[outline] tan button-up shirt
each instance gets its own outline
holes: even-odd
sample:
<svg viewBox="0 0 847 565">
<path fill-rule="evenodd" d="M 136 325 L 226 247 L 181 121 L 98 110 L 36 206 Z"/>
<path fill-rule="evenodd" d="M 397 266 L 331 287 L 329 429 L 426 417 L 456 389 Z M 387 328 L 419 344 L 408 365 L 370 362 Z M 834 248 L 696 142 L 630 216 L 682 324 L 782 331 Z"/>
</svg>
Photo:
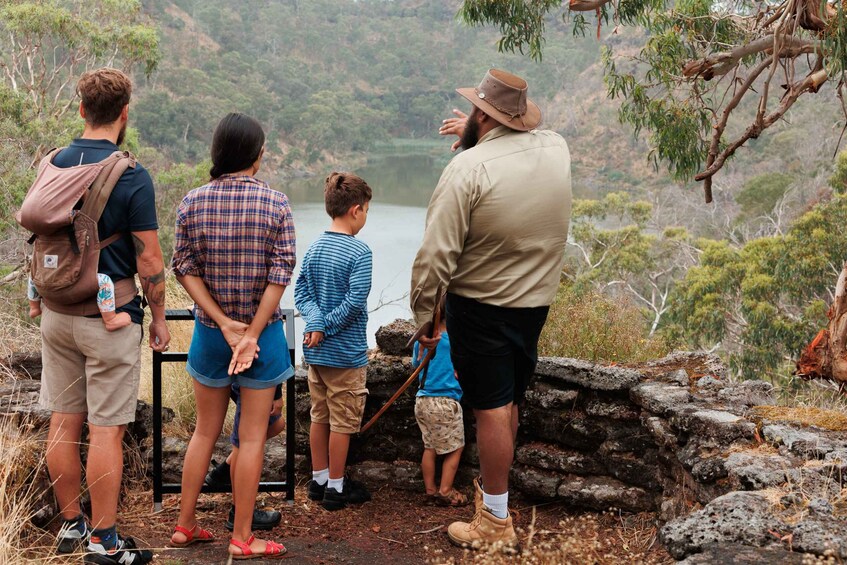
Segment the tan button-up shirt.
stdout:
<svg viewBox="0 0 847 565">
<path fill-rule="evenodd" d="M 549 131 L 518 132 L 500 125 L 482 137 L 476 146 L 455 156 L 445 169 L 429 204 L 423 242 L 413 265 L 411 287 L 411 307 L 418 325 L 430 320 L 438 287 L 442 286 L 452 293 L 488 304 L 505 307 L 533 307 L 550 305 L 560 282 L 571 209 L 570 155 L 566 142 L 559 134 Z"/>
</svg>

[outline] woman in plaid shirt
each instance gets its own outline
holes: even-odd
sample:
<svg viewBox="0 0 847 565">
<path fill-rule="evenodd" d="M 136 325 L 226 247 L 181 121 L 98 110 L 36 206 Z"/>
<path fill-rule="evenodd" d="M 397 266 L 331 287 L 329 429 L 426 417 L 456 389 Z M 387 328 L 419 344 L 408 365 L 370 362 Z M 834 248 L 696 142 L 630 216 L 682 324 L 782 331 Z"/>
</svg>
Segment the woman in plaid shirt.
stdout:
<svg viewBox="0 0 847 565">
<path fill-rule="evenodd" d="M 220 122 L 213 136 L 211 182 L 186 194 L 178 209 L 172 266 L 177 278 L 195 302 L 195 327 L 188 355 L 187 370 L 193 378 L 197 409 L 197 424 L 187 450 L 183 467 L 180 515 L 170 543 L 179 547 L 215 539 L 196 523 L 196 504 L 215 443 L 221 432 L 232 382 L 240 384 L 242 409 L 239 427 L 240 447 L 232 462 L 235 521 L 228 552 L 236 559 L 254 556 L 277 557 L 286 551 L 283 545 L 254 538 L 251 532 L 252 514 L 261 473 L 264 446 L 275 387 L 294 374 L 287 352 L 279 305 L 285 287 L 289 285 L 296 260 L 294 228 L 287 197 L 256 178 L 264 150 L 264 133 L 258 121 L 241 114 L 229 114 Z"/>
</svg>

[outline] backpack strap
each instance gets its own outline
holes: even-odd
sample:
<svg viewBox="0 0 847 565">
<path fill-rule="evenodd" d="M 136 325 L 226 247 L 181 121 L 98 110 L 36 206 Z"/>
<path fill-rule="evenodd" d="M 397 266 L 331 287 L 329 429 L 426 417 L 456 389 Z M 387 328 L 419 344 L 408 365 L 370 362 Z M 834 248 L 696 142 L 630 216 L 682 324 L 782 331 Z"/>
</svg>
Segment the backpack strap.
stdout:
<svg viewBox="0 0 847 565">
<path fill-rule="evenodd" d="M 64 147 L 59 147 L 57 148 L 53 148 L 46 153 L 39 163 L 38 174 L 40 174 L 45 167 L 49 164 L 58 153 L 64 149 Z"/>
<path fill-rule="evenodd" d="M 125 171 L 129 168 L 135 168 L 136 162 L 135 157 L 128 152 L 116 151 L 102 162 L 103 168 L 94 181 L 80 211 L 83 214 L 96 221 L 100 219 L 111 193 Z"/>
</svg>

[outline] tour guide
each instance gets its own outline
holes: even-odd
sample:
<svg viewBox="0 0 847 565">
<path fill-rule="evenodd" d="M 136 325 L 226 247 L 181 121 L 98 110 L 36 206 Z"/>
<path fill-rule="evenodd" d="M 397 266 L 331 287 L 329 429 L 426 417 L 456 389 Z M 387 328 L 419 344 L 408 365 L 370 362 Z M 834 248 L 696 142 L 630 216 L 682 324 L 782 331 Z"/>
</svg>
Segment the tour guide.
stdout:
<svg viewBox="0 0 847 565">
<path fill-rule="evenodd" d="M 438 285 L 447 286 L 446 319 L 452 350 L 452 360 L 464 393 L 463 400 L 475 413 L 482 483 L 481 501 L 478 489 L 476 514 L 471 522 L 453 522 L 447 530 L 451 541 L 461 546 L 477 548 L 494 544 L 514 546 L 518 541 L 508 510 L 508 482 L 518 424 L 518 410 L 537 362 L 537 343 L 561 277 L 571 206 L 570 155 L 564 138 L 551 131 L 535 130 L 541 121 L 541 110 L 527 98 L 527 81 L 503 71 L 491 68 L 477 88 L 461 88 L 456 91 L 475 106 L 468 118 L 447 120 L 455 125 L 445 132 L 459 134 L 464 151 L 451 160 L 443 172 L 428 208 L 425 233 L 412 270 L 411 305 L 417 324 L 428 333 Z M 424 347 L 434 347 L 437 337 L 419 339 Z"/>
</svg>

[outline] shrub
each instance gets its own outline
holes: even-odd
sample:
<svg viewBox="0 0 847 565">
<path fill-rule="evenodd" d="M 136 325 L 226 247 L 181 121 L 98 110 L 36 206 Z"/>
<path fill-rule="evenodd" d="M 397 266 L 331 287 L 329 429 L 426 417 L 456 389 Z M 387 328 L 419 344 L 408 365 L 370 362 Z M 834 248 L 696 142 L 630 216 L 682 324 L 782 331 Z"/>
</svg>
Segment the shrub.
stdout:
<svg viewBox="0 0 847 565">
<path fill-rule="evenodd" d="M 553 304 L 539 343 L 539 355 L 558 356 L 619 363 L 637 362 L 662 357 L 670 351 L 670 344 L 662 337 L 649 337 L 643 314 L 625 297 L 609 297 L 592 290 L 577 292 L 571 286 L 562 285 Z"/>
</svg>

